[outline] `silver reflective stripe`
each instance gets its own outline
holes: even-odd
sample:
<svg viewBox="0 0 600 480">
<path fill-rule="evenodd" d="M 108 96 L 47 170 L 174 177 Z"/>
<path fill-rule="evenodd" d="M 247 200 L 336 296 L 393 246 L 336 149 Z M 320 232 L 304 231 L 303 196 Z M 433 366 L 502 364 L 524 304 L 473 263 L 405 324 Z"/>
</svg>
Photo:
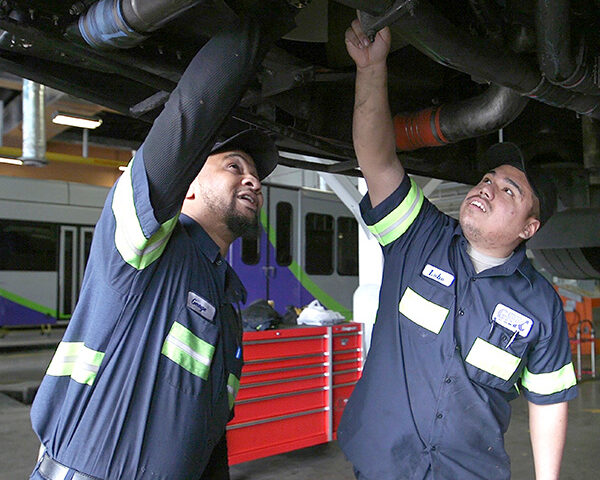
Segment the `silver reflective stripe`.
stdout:
<svg viewBox="0 0 600 480">
<path fill-rule="evenodd" d="M 93 350 L 85 346 L 83 342 L 61 342 L 58 347 L 54 356 L 45 374 L 53 376 L 69 376 L 75 381 L 83 384 L 92 385 L 95 379 L 105 353 Z"/>
<path fill-rule="evenodd" d="M 207 379 L 214 353 L 215 347 L 198 337 L 185 327 L 177 322 L 175 322 L 165 340 L 161 353 L 191 373 L 205 380 Z"/>
<path fill-rule="evenodd" d="M 407 288 L 399 304 L 399 311 L 410 320 L 424 328 L 438 335 L 447 317 L 449 310 L 426 299 L 421 296 L 408 287 Z"/>
<path fill-rule="evenodd" d="M 177 221 L 178 215 L 162 224 L 158 230 L 149 239 L 145 237 L 135 208 L 131 172 L 133 160 L 119 179 L 115 188 L 112 206 L 116 224 L 115 233 L 115 245 L 125 262 L 137 269 L 143 269 L 159 258 L 164 250 Z"/>
<path fill-rule="evenodd" d="M 546 373 L 534 374 L 525 368 L 522 375 L 522 386 L 533 393 L 549 395 L 563 391 L 577 384 L 573 363 L 569 363 L 560 369 L 556 371 Z"/>
<path fill-rule="evenodd" d="M 206 366 L 210 366 L 211 360 L 210 358 L 203 355 L 194 351 L 191 347 L 172 335 L 167 335 L 166 342 L 170 343 L 181 350 L 188 355 L 193 359 L 201 363 Z"/>
<path fill-rule="evenodd" d="M 465 360 L 468 363 L 474 366 L 506 381 L 509 380 L 516 370 L 521 360 L 520 358 L 509 353 L 496 346 L 491 344 L 480 338 L 477 338 Z"/>
</svg>

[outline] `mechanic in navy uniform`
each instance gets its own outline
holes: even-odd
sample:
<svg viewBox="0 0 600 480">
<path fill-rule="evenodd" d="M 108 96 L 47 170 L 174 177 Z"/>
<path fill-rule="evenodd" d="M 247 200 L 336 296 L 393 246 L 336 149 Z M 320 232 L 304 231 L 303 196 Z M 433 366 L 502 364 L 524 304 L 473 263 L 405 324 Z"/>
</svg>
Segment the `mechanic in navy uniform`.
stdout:
<svg viewBox="0 0 600 480">
<path fill-rule="evenodd" d="M 503 437 L 509 425 L 511 409 L 509 402 L 522 392 L 528 401 L 530 432 L 537 480 L 558 480 L 567 424 L 567 401 L 576 396 L 576 384 L 562 304 L 554 289 L 531 265 L 526 257 L 524 241 L 532 237 L 551 213 L 555 199 L 549 184 L 537 184 L 526 174 L 522 157 L 515 144 L 497 144 L 487 153 L 494 166 L 467 195 L 460 208 L 460 223 L 440 212 L 424 196 L 417 184 L 407 176 L 396 154 L 394 133 L 387 95 L 387 59 L 391 37 L 387 28 L 379 32 L 371 44 L 356 19 L 346 33 L 346 46 L 357 67 L 353 132 L 356 154 L 369 189 L 361 204 L 362 217 L 382 246 L 385 261 L 378 312 L 364 371 L 345 409 L 338 431 L 338 441 L 360 480 L 497 480 L 510 478 L 510 461 L 505 451 Z"/>
<path fill-rule="evenodd" d="M 193 59 L 144 142 L 108 196 L 95 233 L 78 305 L 45 375 L 31 411 L 32 423 L 44 449 L 31 478 L 52 480 L 215 479 L 229 478 L 224 427 L 230 419 L 242 369 L 242 327 L 237 311 L 247 292 L 224 257 L 233 239 L 258 227 L 258 214 L 263 203 L 261 181 L 275 168 L 279 155 L 269 135 L 249 129 L 223 142 L 215 144 L 221 126 L 244 92 L 264 54 L 264 37 L 256 21 L 244 21 L 234 32 L 222 33 L 210 40 Z"/>
</svg>

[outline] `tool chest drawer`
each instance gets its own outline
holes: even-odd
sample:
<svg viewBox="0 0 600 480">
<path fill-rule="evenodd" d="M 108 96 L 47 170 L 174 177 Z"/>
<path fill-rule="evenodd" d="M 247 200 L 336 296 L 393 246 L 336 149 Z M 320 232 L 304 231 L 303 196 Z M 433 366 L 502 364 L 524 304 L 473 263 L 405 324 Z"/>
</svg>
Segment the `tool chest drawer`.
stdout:
<svg viewBox="0 0 600 480">
<path fill-rule="evenodd" d="M 299 356 L 304 355 L 317 354 L 325 352 L 327 347 L 327 327 L 313 327 L 309 328 L 301 328 L 272 330 L 268 330 L 261 332 L 244 332 L 244 361 L 248 362 L 262 359 L 268 362 L 273 359 L 279 359 Z"/>
<path fill-rule="evenodd" d="M 345 404 L 362 370 L 362 330 L 360 324 L 350 323 L 331 327 L 305 327 L 244 333 L 244 364 L 240 386 L 235 405 L 235 416 L 227 427 L 229 462 L 233 464 L 322 443 L 333 439 Z"/>
<path fill-rule="evenodd" d="M 333 341 L 333 352 L 344 350 L 357 349 L 362 349 L 362 330 L 360 324 L 348 324 L 346 325 L 337 325 L 332 327 Z"/>
</svg>

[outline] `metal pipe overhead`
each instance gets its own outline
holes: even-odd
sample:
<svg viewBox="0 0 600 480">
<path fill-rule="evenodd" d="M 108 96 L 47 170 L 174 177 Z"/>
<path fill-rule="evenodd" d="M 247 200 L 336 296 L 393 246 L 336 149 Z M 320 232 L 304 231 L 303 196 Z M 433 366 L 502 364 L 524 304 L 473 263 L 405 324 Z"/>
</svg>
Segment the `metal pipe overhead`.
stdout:
<svg viewBox="0 0 600 480">
<path fill-rule="evenodd" d="M 91 46 L 98 49 L 111 48 L 132 48 L 147 38 L 147 34 L 159 28 L 189 9 L 202 2 L 204 0 L 181 0 L 177 1 L 159 0 L 100 0 L 91 6 L 87 12 L 79 18 L 77 28 L 82 38 Z"/>
<path fill-rule="evenodd" d="M 22 155 L 21 159 L 24 165 L 42 166 L 47 164 L 46 153 L 45 112 L 44 94 L 45 90 L 45 86 L 23 78 L 22 98 L 23 110 L 23 116 L 22 129 L 23 133 L 22 142 Z"/>
</svg>

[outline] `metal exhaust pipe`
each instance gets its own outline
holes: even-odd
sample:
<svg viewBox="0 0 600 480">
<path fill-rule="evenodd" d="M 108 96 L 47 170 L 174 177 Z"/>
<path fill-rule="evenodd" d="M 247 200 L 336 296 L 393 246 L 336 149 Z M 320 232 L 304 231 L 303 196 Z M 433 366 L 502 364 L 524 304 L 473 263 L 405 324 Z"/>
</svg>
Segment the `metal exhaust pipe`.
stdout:
<svg viewBox="0 0 600 480">
<path fill-rule="evenodd" d="M 481 94 L 471 98 L 426 109 L 416 112 L 396 114 L 393 119 L 396 138 L 396 145 L 399 150 L 408 151 L 426 147 L 442 146 L 469 138 L 473 138 L 492 133 L 509 124 L 523 111 L 529 99 L 520 95 L 512 89 L 493 84 Z"/>
<path fill-rule="evenodd" d="M 131 48 L 145 40 L 150 32 L 154 31 L 189 9 L 203 2 L 203 0 L 101 0 L 91 6 L 86 13 L 79 18 L 77 25 L 72 27 L 91 46 L 98 49 L 115 48 Z"/>
<path fill-rule="evenodd" d="M 556 107 L 569 109 L 583 115 L 600 118 L 600 97 L 572 92 L 552 84 L 535 68 L 531 66 L 526 58 L 497 47 L 487 41 L 476 41 L 469 33 L 458 28 L 440 13 L 427 0 L 396 0 L 397 8 L 392 7 L 389 13 L 380 18 L 365 17 L 368 23 L 362 24 L 365 31 L 370 32 L 387 25 L 415 48 L 442 65 L 514 90 L 520 94 Z"/>
</svg>

